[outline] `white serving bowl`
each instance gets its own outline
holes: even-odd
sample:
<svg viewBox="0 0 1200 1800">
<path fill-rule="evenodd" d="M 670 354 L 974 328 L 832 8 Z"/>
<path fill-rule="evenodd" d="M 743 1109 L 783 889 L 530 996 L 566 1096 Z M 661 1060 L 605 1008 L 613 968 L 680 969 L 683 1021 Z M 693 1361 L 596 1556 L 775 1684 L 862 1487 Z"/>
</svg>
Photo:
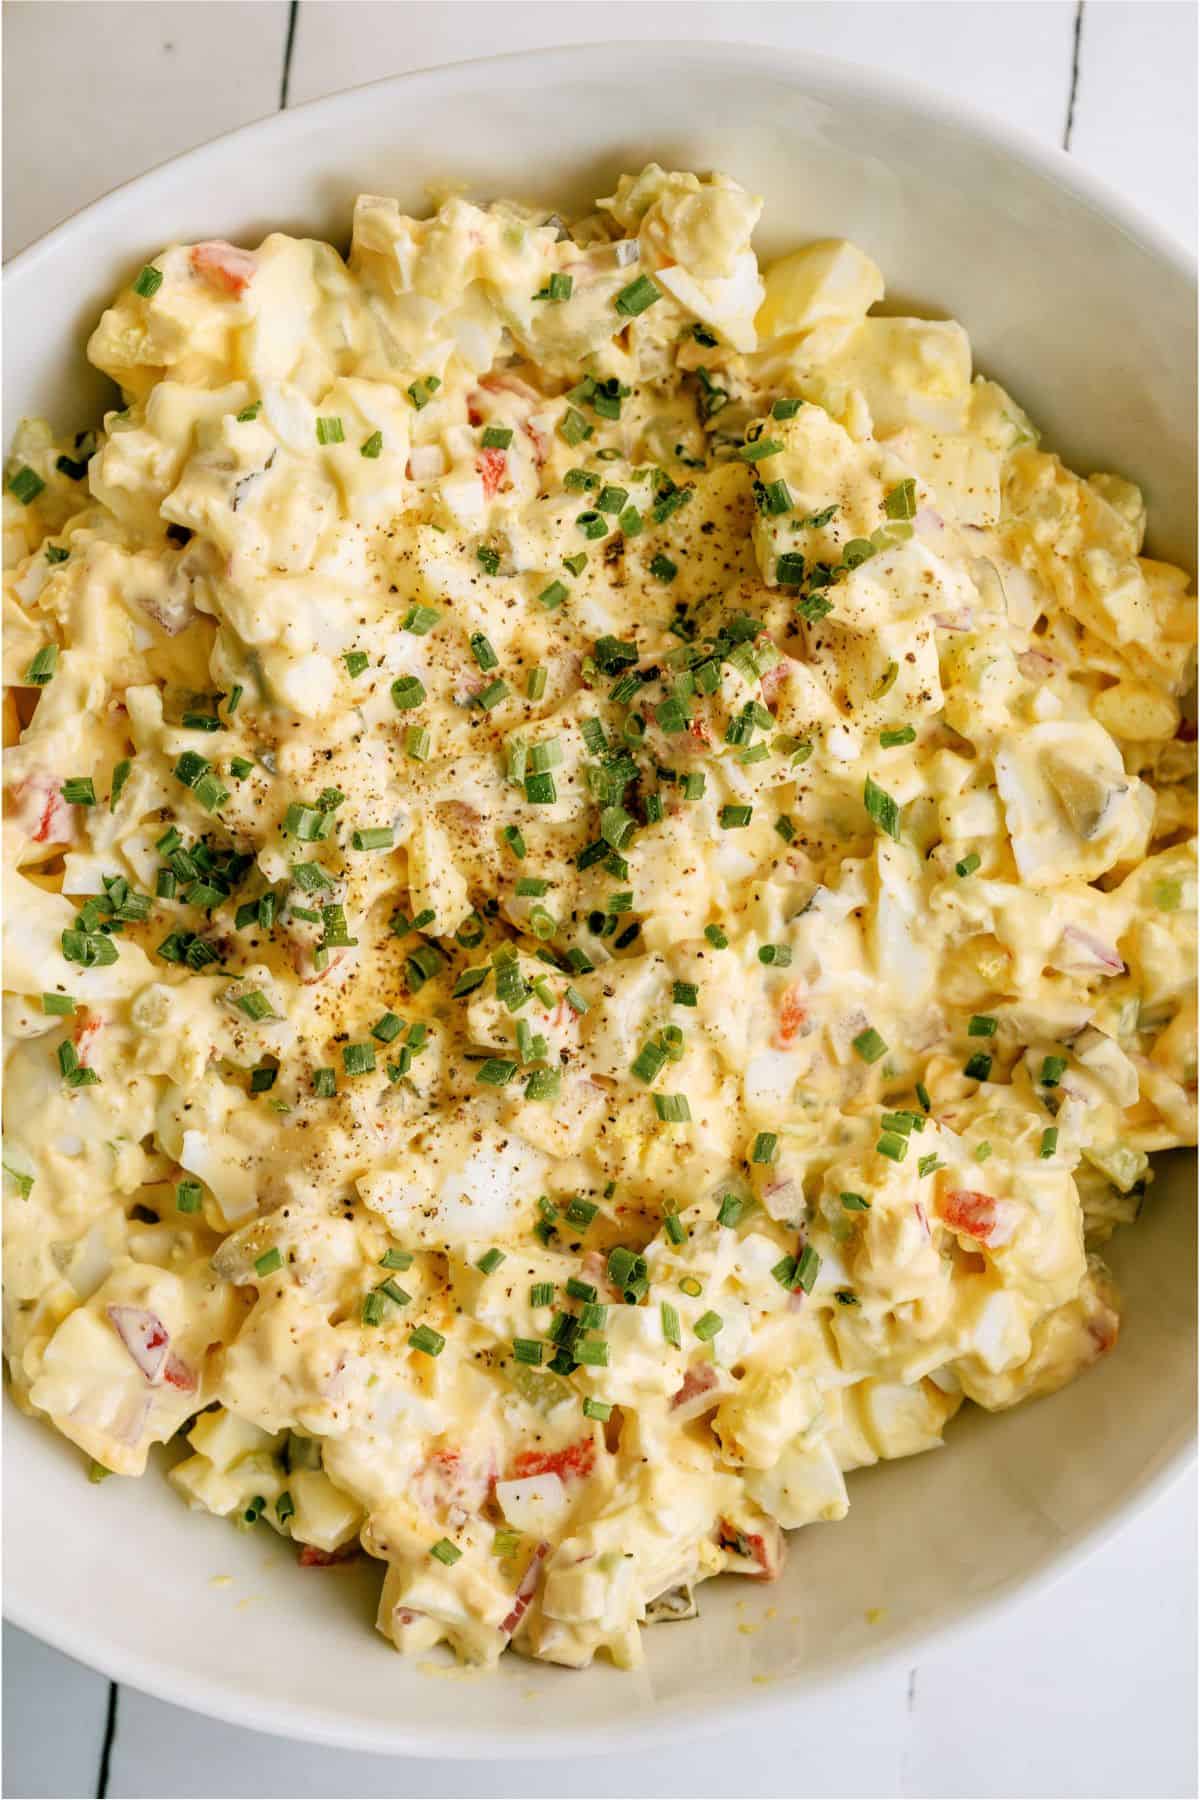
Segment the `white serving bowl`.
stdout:
<svg viewBox="0 0 1200 1800">
<path fill-rule="evenodd" d="M 408 75 L 283 114 L 182 157 L 98 202 L 17 259 L 6 276 L 5 433 L 26 412 L 78 429 L 95 418 L 106 389 L 81 356 L 87 333 L 109 295 L 163 244 L 218 235 L 250 242 L 272 227 L 347 241 L 352 200 L 362 190 L 395 195 L 413 212 L 428 206 L 427 183 L 458 182 L 478 198 L 508 194 L 570 208 L 609 190 L 618 172 L 654 158 L 669 166 L 725 169 L 768 199 L 759 247 L 769 255 L 815 236 L 849 235 L 885 269 L 891 308 L 955 316 L 968 327 L 980 367 L 1006 384 L 1075 467 L 1117 469 L 1144 484 L 1155 550 L 1190 562 L 1195 488 L 1195 285 L 1187 259 L 1070 162 L 928 95 L 847 65 L 757 47 L 668 44 L 593 46 L 519 55 Z M 82 1660 L 168 1700 L 254 1727 L 377 1751 L 485 1757 L 625 1748 L 787 1705 L 794 1713 L 820 1684 L 847 1680 L 864 1660 L 899 1654 L 1064 1565 L 1137 1508 L 1188 1459 L 1194 1424 L 1194 1164 L 1177 1157 L 1155 1186 L 1141 1222 L 1112 1246 L 1128 1309 L 1119 1350 L 1061 1395 L 1008 1414 L 961 1416 L 943 1451 L 854 1475 L 847 1521 L 796 1535 L 784 1578 L 770 1589 L 732 1579 L 703 1587 L 701 1621 L 646 1634 L 647 1667 L 631 1676 L 600 1665 L 580 1675 L 510 1657 L 492 1678 L 405 1663 L 372 1631 L 377 1566 L 302 1571 L 281 1541 L 187 1512 L 158 1476 L 88 1487 L 77 1451 L 6 1406 L 5 1609 L 14 1621 Z"/>
</svg>

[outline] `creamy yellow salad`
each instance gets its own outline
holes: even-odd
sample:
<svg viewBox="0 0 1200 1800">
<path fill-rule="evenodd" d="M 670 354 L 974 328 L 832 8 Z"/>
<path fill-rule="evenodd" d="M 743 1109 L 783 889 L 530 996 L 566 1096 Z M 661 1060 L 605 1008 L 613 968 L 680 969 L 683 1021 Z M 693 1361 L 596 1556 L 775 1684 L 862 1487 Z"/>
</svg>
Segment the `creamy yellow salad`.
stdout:
<svg viewBox="0 0 1200 1800">
<path fill-rule="evenodd" d="M 351 254 L 274 233 L 253 250 L 215 241 L 163 250 L 103 314 L 88 350 L 124 403 L 75 439 L 25 421 L 6 470 L 6 1349 L 15 1399 L 78 1444 L 94 1475 L 140 1476 L 152 1446 L 172 1442 L 170 1480 L 188 1506 L 294 1539 L 303 1565 L 366 1552 L 384 1565 L 378 1627 L 400 1650 L 637 1664 L 643 1623 L 693 1617 L 697 1584 L 723 1571 L 774 1578 L 791 1528 L 846 1515 L 849 1470 L 934 1448 L 964 1399 L 994 1410 L 1057 1389 L 1116 1343 L 1119 1301 L 1095 1247 L 1142 1206 L 1153 1152 L 1195 1141 L 1194 731 L 1181 714 L 1195 630 L 1186 574 L 1143 556 L 1143 496 L 1120 476 L 1067 471 L 1008 393 L 973 371 L 961 325 L 880 314 L 882 274 L 849 242 L 813 242 L 761 271 L 750 242 L 761 204 L 731 180 L 648 166 L 582 219 L 452 197 L 421 221 L 378 196 L 358 201 Z"/>
</svg>

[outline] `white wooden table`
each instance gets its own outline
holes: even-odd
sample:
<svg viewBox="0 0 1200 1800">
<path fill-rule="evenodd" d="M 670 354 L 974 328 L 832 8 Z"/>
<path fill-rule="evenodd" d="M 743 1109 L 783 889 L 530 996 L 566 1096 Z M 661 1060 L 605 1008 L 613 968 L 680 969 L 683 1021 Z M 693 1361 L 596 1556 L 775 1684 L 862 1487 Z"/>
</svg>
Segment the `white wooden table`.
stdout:
<svg viewBox="0 0 1200 1800">
<path fill-rule="evenodd" d="M 58 0 L 10 0 L 5 7 L 5 256 L 12 254 L 92 198 L 180 150 L 276 109 L 381 76 L 472 55 L 603 37 L 739 39 L 807 48 L 918 77 L 1077 155 L 1193 248 L 1196 235 L 1196 10 L 1189 0 L 1010 0 L 1006 3 L 703 4 L 613 0 L 601 10 L 579 0 L 450 0 L 250 0 Z M 738 1731 L 630 1761 L 618 1754 L 562 1766 L 413 1761 L 323 1750 L 213 1723 L 112 1684 L 10 1628 L 3 1641 L 5 1796 L 603 1796 L 610 1800 L 639 1796 L 1184 1796 L 1196 1793 L 1196 1484 L 1188 1478 L 1065 1579 L 911 1668 L 868 1676 L 825 1705 L 824 1730 L 770 1740 Z"/>
</svg>

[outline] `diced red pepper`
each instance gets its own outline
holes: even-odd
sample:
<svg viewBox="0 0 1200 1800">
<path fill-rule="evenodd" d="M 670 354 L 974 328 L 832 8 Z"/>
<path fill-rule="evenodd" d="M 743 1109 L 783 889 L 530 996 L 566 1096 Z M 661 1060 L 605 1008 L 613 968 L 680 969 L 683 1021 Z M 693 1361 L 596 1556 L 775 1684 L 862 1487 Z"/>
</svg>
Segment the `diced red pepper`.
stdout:
<svg viewBox="0 0 1200 1800">
<path fill-rule="evenodd" d="M 793 982 L 784 990 L 779 1003 L 778 1024 L 775 1036 L 775 1047 L 783 1049 L 788 1049 L 803 1032 L 808 1020 L 807 989 L 802 982 Z"/>
<path fill-rule="evenodd" d="M 325 1551 L 315 1546 L 305 1544 L 301 1546 L 298 1559 L 300 1567 L 328 1567 L 351 1560 L 359 1554 L 359 1544 L 352 1539 L 351 1542 L 332 1552 Z"/>
<path fill-rule="evenodd" d="M 938 1208 L 941 1218 L 952 1230 L 985 1243 L 989 1242 L 997 1222 L 997 1201 L 994 1196 L 974 1190 L 950 1190 L 942 1195 Z"/>
<path fill-rule="evenodd" d="M 718 1545 L 753 1563 L 759 1572 L 754 1578 L 773 1580 L 780 1574 L 781 1560 L 773 1554 L 765 1536 L 761 1533 L 744 1531 L 723 1516 L 718 1522 Z"/>
<path fill-rule="evenodd" d="M 552 1472 L 564 1479 L 573 1476 L 585 1477 L 592 1471 L 595 1459 L 595 1441 L 589 1436 L 556 1452 L 527 1451 L 520 1453 L 515 1460 L 509 1479 L 518 1479 Z"/>
<path fill-rule="evenodd" d="M 482 477 L 485 497 L 489 499 L 493 498 L 507 479 L 507 459 L 505 451 L 493 447 L 482 451 L 476 463 L 476 469 Z"/>
<path fill-rule="evenodd" d="M 220 240 L 214 240 L 195 245 L 190 252 L 189 262 L 193 273 L 230 296 L 237 297 L 243 293 L 257 271 L 257 260 L 253 254 Z"/>
</svg>

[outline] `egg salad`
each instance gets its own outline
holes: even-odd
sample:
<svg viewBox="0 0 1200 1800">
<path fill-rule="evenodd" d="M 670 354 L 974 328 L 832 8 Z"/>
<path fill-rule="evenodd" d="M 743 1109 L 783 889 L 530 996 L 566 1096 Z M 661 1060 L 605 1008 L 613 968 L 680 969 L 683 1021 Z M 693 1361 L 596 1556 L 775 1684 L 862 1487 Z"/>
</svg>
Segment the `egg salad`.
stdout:
<svg viewBox="0 0 1200 1800">
<path fill-rule="evenodd" d="M 964 1399 L 995 1410 L 1057 1389 L 1115 1345 L 1119 1303 L 1097 1247 L 1143 1204 L 1154 1152 L 1196 1141 L 1194 736 L 1180 703 L 1190 684 L 1195 621 L 1185 573 L 1143 555 L 1143 496 L 1119 475 L 1070 473 L 1007 392 L 977 374 L 960 324 L 880 314 L 881 271 L 848 241 L 812 242 L 760 271 L 751 240 L 761 204 L 731 180 L 646 167 L 582 219 L 453 196 L 419 221 L 385 197 L 358 201 L 349 258 L 314 240 L 173 245 L 145 265 L 102 316 L 88 354 L 121 390 L 101 427 L 61 441 L 39 420 L 21 424 L 6 471 L 5 1347 L 15 1399 L 79 1446 L 95 1477 L 141 1475 L 156 1444 L 186 1504 L 294 1540 L 304 1566 L 367 1552 L 383 1565 L 378 1627 L 400 1650 L 636 1665 L 643 1623 L 691 1618 L 705 1577 L 777 1575 L 790 1529 L 846 1515 L 848 1471 L 935 1448 Z"/>
</svg>

